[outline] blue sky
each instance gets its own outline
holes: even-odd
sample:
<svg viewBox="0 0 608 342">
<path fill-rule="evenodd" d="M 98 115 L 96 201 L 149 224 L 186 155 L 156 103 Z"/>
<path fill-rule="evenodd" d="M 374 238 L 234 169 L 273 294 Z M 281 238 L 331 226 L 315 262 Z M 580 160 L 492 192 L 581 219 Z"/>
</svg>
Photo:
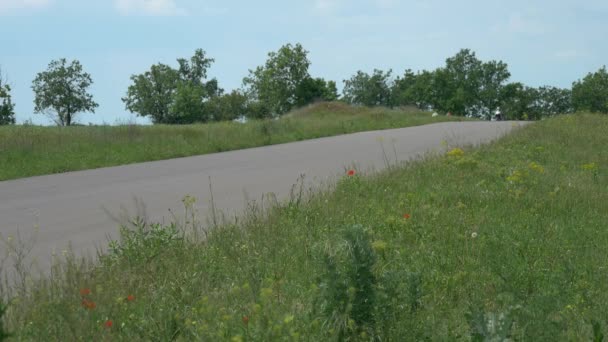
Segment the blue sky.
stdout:
<svg viewBox="0 0 608 342">
<path fill-rule="evenodd" d="M 546 0 L 530 1 L 468 0 L 454 1 L 341 0 L 259 1 L 162 0 L 0 0 L 0 67 L 12 86 L 18 122 L 30 119 L 36 123 L 51 124 L 43 114 L 33 114 L 33 97 L 31 83 L 37 72 L 44 71 L 51 60 L 61 58 L 78 59 L 95 80 L 91 90 L 99 106 L 95 114 L 80 114 L 77 120 L 84 123 L 148 122 L 127 112 L 121 100 L 130 84 L 129 75 L 143 72 L 158 61 L 176 66 L 175 58 L 191 56 L 196 48 L 202 48 L 216 60 L 209 72 L 227 90 L 238 88 L 249 70 L 265 62 L 267 53 L 287 43 L 301 43 L 309 52 L 311 75 L 337 81 L 339 85 L 358 70 L 391 69 L 399 75 L 407 68 L 415 70 L 436 68 L 462 48 L 471 48 L 481 60 L 497 59 L 507 63 L 512 74 L 511 81 L 519 81 L 531 86 L 550 85 L 569 88 L 572 82 L 608 63 L 608 22 L 608 0 Z"/>
</svg>

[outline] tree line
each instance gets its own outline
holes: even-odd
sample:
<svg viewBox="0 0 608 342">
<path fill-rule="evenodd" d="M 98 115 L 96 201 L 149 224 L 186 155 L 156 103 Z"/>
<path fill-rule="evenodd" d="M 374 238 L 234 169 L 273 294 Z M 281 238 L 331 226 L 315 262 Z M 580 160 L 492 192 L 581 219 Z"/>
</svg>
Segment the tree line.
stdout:
<svg viewBox="0 0 608 342">
<path fill-rule="evenodd" d="M 318 101 L 343 101 L 353 105 L 394 107 L 409 106 L 455 115 L 489 119 L 493 112 L 499 108 L 510 119 L 538 119 L 549 116 L 577 111 L 608 113 L 608 73 L 605 66 L 574 82 L 569 90 L 550 86 L 530 87 L 518 82 L 508 82 L 511 76 L 507 64 L 501 61 L 481 61 L 470 49 L 463 49 L 445 61 L 445 65 L 434 70 L 405 70 L 403 74 L 393 77 L 393 70 L 373 70 L 371 74 L 360 70 L 344 82 L 342 97 L 338 94 L 336 82 L 310 76 L 308 53 L 300 44 L 286 44 L 275 52 L 270 52 L 265 63 L 252 70 L 243 80 L 241 88 L 226 93 L 217 79 L 208 77 L 208 71 L 215 61 L 201 49 L 197 49 L 191 58 L 178 58 L 176 67 L 160 63 L 152 65 L 148 71 L 130 76 L 131 82 L 122 100 L 126 109 L 157 124 L 185 124 L 202 122 L 233 120 L 240 117 L 255 118 L 279 117 L 293 109 Z M 72 126 L 78 113 L 95 111 L 98 106 L 88 89 L 93 83 L 91 75 L 85 72 L 80 61 L 52 60 L 46 71 L 38 73 L 33 82 L 35 113 L 47 114 L 58 125 Z M 11 99 L 11 90 L 0 69 L 0 125 L 15 124 L 14 104 Z"/>
</svg>

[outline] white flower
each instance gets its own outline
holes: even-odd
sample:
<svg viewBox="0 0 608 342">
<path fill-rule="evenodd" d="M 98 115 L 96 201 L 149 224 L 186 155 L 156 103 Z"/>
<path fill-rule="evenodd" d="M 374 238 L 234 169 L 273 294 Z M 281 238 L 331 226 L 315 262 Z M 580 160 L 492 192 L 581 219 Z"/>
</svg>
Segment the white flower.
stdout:
<svg viewBox="0 0 608 342">
<path fill-rule="evenodd" d="M 478 236 L 477 232 L 473 232 L 471 235 L 472 238 L 474 239 Z"/>
</svg>

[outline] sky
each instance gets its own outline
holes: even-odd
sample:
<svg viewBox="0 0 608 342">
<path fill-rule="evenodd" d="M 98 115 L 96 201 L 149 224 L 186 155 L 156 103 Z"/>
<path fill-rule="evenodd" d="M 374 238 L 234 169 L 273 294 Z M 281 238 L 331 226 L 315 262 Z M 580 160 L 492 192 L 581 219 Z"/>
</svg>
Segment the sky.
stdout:
<svg viewBox="0 0 608 342">
<path fill-rule="evenodd" d="M 222 0 L 0 0 L 0 69 L 10 85 L 18 124 L 28 120 L 38 124 L 53 124 L 44 114 L 34 114 L 32 82 L 37 73 L 45 70 L 51 60 L 62 58 L 79 60 L 94 82 L 90 90 L 99 106 L 94 113 L 80 113 L 76 120 L 84 124 L 117 124 L 131 122 L 148 123 L 147 119 L 128 112 L 121 100 L 131 82 L 130 75 L 144 73 L 152 65 L 160 62 L 177 67 L 176 58 L 189 58 L 199 47 L 215 60 L 209 71 L 226 91 L 239 88 L 248 71 L 265 62 L 268 53 L 288 43 L 301 43 L 309 53 L 311 76 L 337 81 L 339 87 L 358 70 L 370 72 L 374 69 L 392 69 L 395 75 L 403 74 L 405 69 L 430 70 L 444 65 L 446 59 L 465 47 L 473 50 L 481 61 L 500 60 L 508 64 L 512 80 L 531 86 L 571 87 L 572 83 L 608 63 L 608 22 L 608 0 L 462 0 L 458 1 L 420 0 L 264 0 L 252 1 Z"/>
</svg>

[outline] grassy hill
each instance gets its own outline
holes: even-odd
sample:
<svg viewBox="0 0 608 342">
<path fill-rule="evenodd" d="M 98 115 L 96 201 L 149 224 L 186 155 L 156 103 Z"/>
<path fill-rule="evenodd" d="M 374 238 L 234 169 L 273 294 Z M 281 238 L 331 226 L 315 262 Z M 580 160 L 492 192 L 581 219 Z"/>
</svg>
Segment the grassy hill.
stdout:
<svg viewBox="0 0 608 342">
<path fill-rule="evenodd" d="M 256 120 L 244 124 L 231 122 L 175 126 L 166 125 L 144 126 L 129 125 L 121 126 L 84 126 L 62 127 L 18 126 L 0 126 L 0 181 L 31 176 L 72 171 L 219 152 L 363 131 L 412 126 L 451 120 L 445 117 L 432 118 L 430 114 L 412 109 L 397 109 L 353 107 L 340 103 L 318 103 L 288 114 L 279 120 Z"/>
<path fill-rule="evenodd" d="M 239 224 L 222 226 L 207 232 L 201 230 L 194 213 L 195 198 L 183 198 L 189 221 L 167 226 L 150 226 L 124 230 L 122 243 L 116 242 L 100 262 L 86 267 L 73 259 L 57 267 L 52 277 L 25 290 L 16 289 L 4 321 L 18 340 L 210 340 L 214 341 L 333 340 L 524 340 L 535 341 L 592 340 L 608 332 L 608 139 L 608 116 L 580 115 L 559 117 L 529 125 L 494 144 L 473 150 L 453 148 L 445 155 L 371 175 L 346 175 L 334 185 L 312 195 L 295 191 L 290 200 L 265 211 L 253 207 Z"/>
</svg>

